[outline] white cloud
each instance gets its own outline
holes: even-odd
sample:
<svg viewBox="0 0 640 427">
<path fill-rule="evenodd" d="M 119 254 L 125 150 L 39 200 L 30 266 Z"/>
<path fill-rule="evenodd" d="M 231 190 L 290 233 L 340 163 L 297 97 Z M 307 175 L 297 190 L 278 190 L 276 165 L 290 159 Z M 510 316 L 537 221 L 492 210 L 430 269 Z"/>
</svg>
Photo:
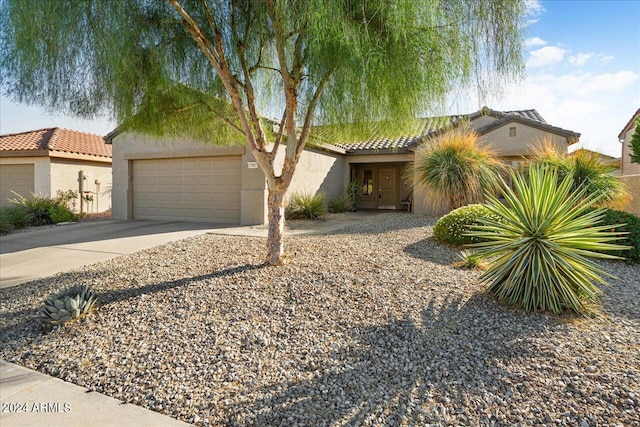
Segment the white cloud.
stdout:
<svg viewBox="0 0 640 427">
<path fill-rule="evenodd" d="M 568 59 L 569 63 L 572 65 L 580 67 L 584 66 L 587 61 L 591 59 L 594 55 L 593 53 L 579 53 L 576 55 L 570 56 Z"/>
<path fill-rule="evenodd" d="M 607 55 L 600 53 L 596 54 L 591 52 L 589 53 L 578 53 L 577 55 L 573 55 L 568 58 L 569 64 L 575 66 L 580 67 L 584 67 L 587 62 L 591 62 L 596 61 L 600 65 L 604 65 L 610 62 L 614 59 L 614 55 Z"/>
<path fill-rule="evenodd" d="M 475 104 L 469 100 L 477 98 L 459 96 L 454 113 L 466 113 L 485 105 L 498 110 L 509 110 L 536 109 L 546 120 L 551 125 L 581 133 L 580 142 L 585 147 L 618 157 L 622 148 L 616 136 L 640 104 L 639 90 L 640 86 L 640 73 L 626 69 L 610 73 L 598 73 L 590 70 L 574 69 L 564 72 L 553 71 L 548 68 L 535 68 L 530 70 L 526 80 L 520 84 L 506 87 L 502 97 L 495 95 Z M 465 106 L 463 100 L 468 101 Z"/>
<path fill-rule="evenodd" d="M 556 46 L 546 46 L 539 49 L 535 50 L 530 53 L 530 57 L 526 64 L 526 66 L 530 68 L 534 68 L 546 66 L 555 64 L 563 60 L 568 51 Z"/>
<path fill-rule="evenodd" d="M 540 20 L 538 17 L 545 12 L 545 8 L 541 4 L 540 0 L 525 0 L 525 4 L 526 10 L 525 14 L 526 18 L 525 26 L 530 26 L 536 23 Z"/>
<path fill-rule="evenodd" d="M 598 57 L 598 59 L 601 65 L 604 65 L 612 61 L 615 57 L 614 55 L 609 55 L 599 54 Z"/>
<path fill-rule="evenodd" d="M 526 47 L 535 46 L 543 46 L 547 44 L 547 42 L 537 37 L 533 37 L 525 40 L 524 44 Z"/>
</svg>

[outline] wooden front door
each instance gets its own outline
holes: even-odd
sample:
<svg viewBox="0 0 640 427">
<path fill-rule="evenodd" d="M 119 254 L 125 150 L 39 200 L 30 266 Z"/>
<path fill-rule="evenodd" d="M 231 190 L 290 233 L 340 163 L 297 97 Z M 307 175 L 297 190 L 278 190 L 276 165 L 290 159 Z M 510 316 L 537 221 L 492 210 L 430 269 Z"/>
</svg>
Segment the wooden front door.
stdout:
<svg viewBox="0 0 640 427">
<path fill-rule="evenodd" d="M 378 172 L 378 209 L 397 209 L 397 172 L 396 168 L 381 168 Z"/>
</svg>

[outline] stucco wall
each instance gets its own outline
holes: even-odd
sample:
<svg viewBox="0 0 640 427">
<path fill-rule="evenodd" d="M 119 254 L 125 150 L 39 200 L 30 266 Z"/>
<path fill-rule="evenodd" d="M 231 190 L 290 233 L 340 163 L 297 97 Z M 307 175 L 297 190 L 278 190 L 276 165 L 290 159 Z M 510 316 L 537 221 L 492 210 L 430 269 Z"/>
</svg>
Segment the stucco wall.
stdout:
<svg viewBox="0 0 640 427">
<path fill-rule="evenodd" d="M 640 175 L 640 163 L 632 163 L 630 158 L 631 148 L 629 147 L 632 135 L 636 131 L 634 126 L 625 133 L 624 141 L 622 143 L 622 164 L 621 175 Z"/>
<path fill-rule="evenodd" d="M 631 175 L 619 177 L 625 184 L 627 191 L 631 194 L 632 198 L 623 209 L 626 211 L 634 214 L 640 216 L 640 174 L 636 175 Z"/>
<path fill-rule="evenodd" d="M 110 164 L 98 163 L 89 163 L 63 159 L 52 158 L 50 171 L 51 175 L 50 194 L 55 197 L 57 190 L 65 191 L 72 190 L 77 194 L 79 190 L 79 183 L 78 181 L 79 173 L 82 169 L 86 178 L 84 182 L 84 190 L 92 192 L 90 194 L 93 198 L 93 202 L 85 203 L 83 207 L 84 211 L 89 213 L 104 212 L 111 209 L 112 172 Z M 79 199 L 76 202 L 76 211 L 80 211 Z M 95 184 L 97 180 L 99 184 Z"/>
<path fill-rule="evenodd" d="M 0 159 L 0 164 L 34 164 L 34 191 L 36 195 L 46 197 L 52 197 L 50 181 L 50 157 L 4 157 Z"/>
<path fill-rule="evenodd" d="M 130 182 L 131 170 L 131 162 L 137 159 L 168 158 L 195 157 L 231 155 L 240 155 L 242 159 L 241 169 L 241 225 L 261 224 L 265 222 L 267 213 L 266 208 L 265 179 L 260 169 L 249 169 L 248 163 L 254 161 L 249 151 L 240 146 L 232 147 L 216 146 L 182 139 L 160 138 L 134 133 L 123 133 L 113 137 L 113 165 L 112 217 L 118 219 L 132 219 Z"/>
<path fill-rule="evenodd" d="M 483 135 L 480 140 L 485 144 L 489 144 L 499 157 L 516 157 L 531 156 L 533 153 L 533 147 L 539 145 L 543 140 L 548 139 L 552 141 L 561 151 L 566 153 L 568 148 L 567 139 L 561 136 L 552 134 L 539 129 L 533 128 L 516 122 L 506 123 L 506 124 Z M 516 136 L 510 138 L 509 133 L 512 127 L 516 127 Z"/>
<path fill-rule="evenodd" d="M 307 149 L 302 152 L 296 167 L 292 181 L 287 194 L 287 198 L 296 193 L 305 194 L 315 194 L 318 192 L 323 192 L 328 200 L 344 195 L 345 188 L 344 184 L 344 158 L 341 154 L 328 152 L 323 150 Z M 275 174 L 279 174 L 282 169 L 286 152 L 286 146 L 282 146 L 278 152 L 274 166 Z"/>
</svg>

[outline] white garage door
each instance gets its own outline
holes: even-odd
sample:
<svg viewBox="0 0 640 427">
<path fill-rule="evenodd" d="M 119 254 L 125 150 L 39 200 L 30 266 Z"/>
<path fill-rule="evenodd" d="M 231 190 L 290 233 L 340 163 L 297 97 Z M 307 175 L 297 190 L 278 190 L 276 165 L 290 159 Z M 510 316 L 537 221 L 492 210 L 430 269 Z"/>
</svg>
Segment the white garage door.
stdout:
<svg viewBox="0 0 640 427">
<path fill-rule="evenodd" d="M 132 167 L 133 215 L 134 219 L 179 220 L 240 224 L 241 160 L 239 156 L 226 156 L 224 157 L 206 157 L 142 160 L 134 160 Z"/>
<path fill-rule="evenodd" d="M 34 164 L 11 164 L 9 165 L 0 165 L 0 207 L 8 206 L 12 205 L 9 199 L 14 199 L 17 197 L 13 192 L 28 198 L 34 193 Z"/>
</svg>

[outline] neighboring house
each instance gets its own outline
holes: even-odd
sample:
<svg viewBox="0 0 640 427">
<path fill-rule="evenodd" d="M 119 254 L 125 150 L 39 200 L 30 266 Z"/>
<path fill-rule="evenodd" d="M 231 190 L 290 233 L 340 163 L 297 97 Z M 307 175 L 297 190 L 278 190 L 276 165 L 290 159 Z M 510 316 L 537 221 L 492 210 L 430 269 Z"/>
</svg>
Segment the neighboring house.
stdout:
<svg viewBox="0 0 640 427">
<path fill-rule="evenodd" d="M 113 145 L 114 192 L 112 217 L 122 219 L 158 219 L 206 221 L 247 225 L 267 222 L 267 188 L 265 178 L 248 149 L 244 147 L 218 147 L 181 140 L 159 139 L 133 133 L 121 133 L 116 130 L 104 138 Z M 544 138 L 551 140 L 566 152 L 568 146 L 578 141 L 580 134 L 550 125 L 534 110 L 501 112 L 485 108 L 471 115 L 424 119 L 422 133 L 396 139 L 376 138 L 364 142 L 348 144 L 333 140 L 332 144 L 306 148 L 301 156 L 288 194 L 324 192 L 329 199 L 343 195 L 350 181 L 356 179 L 362 191 L 359 208 L 399 210 L 407 207 L 402 202 L 411 196 L 414 201 L 412 210 L 417 213 L 438 214 L 442 211 L 423 201 L 431 196 L 405 179 L 404 173 L 414 158 L 416 148 L 428 137 L 443 132 L 447 127 L 465 124 L 476 130 L 510 166 L 517 167 L 521 161 L 533 153 L 532 148 Z M 282 149 L 278 160 L 281 167 L 284 154 Z"/>
<path fill-rule="evenodd" d="M 640 163 L 632 163 L 630 156 L 631 151 L 630 144 L 631 138 L 635 131 L 636 122 L 640 117 L 640 109 L 638 109 L 621 131 L 618 136 L 619 141 L 622 143 L 621 178 L 625 183 L 628 190 L 632 197 L 632 199 L 625 210 L 640 216 Z"/>
<path fill-rule="evenodd" d="M 48 197 L 55 197 L 57 192 L 71 190 L 79 194 L 80 190 L 80 172 L 84 175 L 82 186 L 85 201 L 82 207 L 84 212 L 103 212 L 111 209 L 112 161 L 111 146 L 106 144 L 101 136 L 60 128 L 49 128 L 13 134 L 0 135 L 0 206 L 11 205 L 10 199 L 16 199 L 16 194 L 27 198 L 33 195 Z M 79 198 L 76 202 L 76 211 L 80 210 Z"/>
</svg>

